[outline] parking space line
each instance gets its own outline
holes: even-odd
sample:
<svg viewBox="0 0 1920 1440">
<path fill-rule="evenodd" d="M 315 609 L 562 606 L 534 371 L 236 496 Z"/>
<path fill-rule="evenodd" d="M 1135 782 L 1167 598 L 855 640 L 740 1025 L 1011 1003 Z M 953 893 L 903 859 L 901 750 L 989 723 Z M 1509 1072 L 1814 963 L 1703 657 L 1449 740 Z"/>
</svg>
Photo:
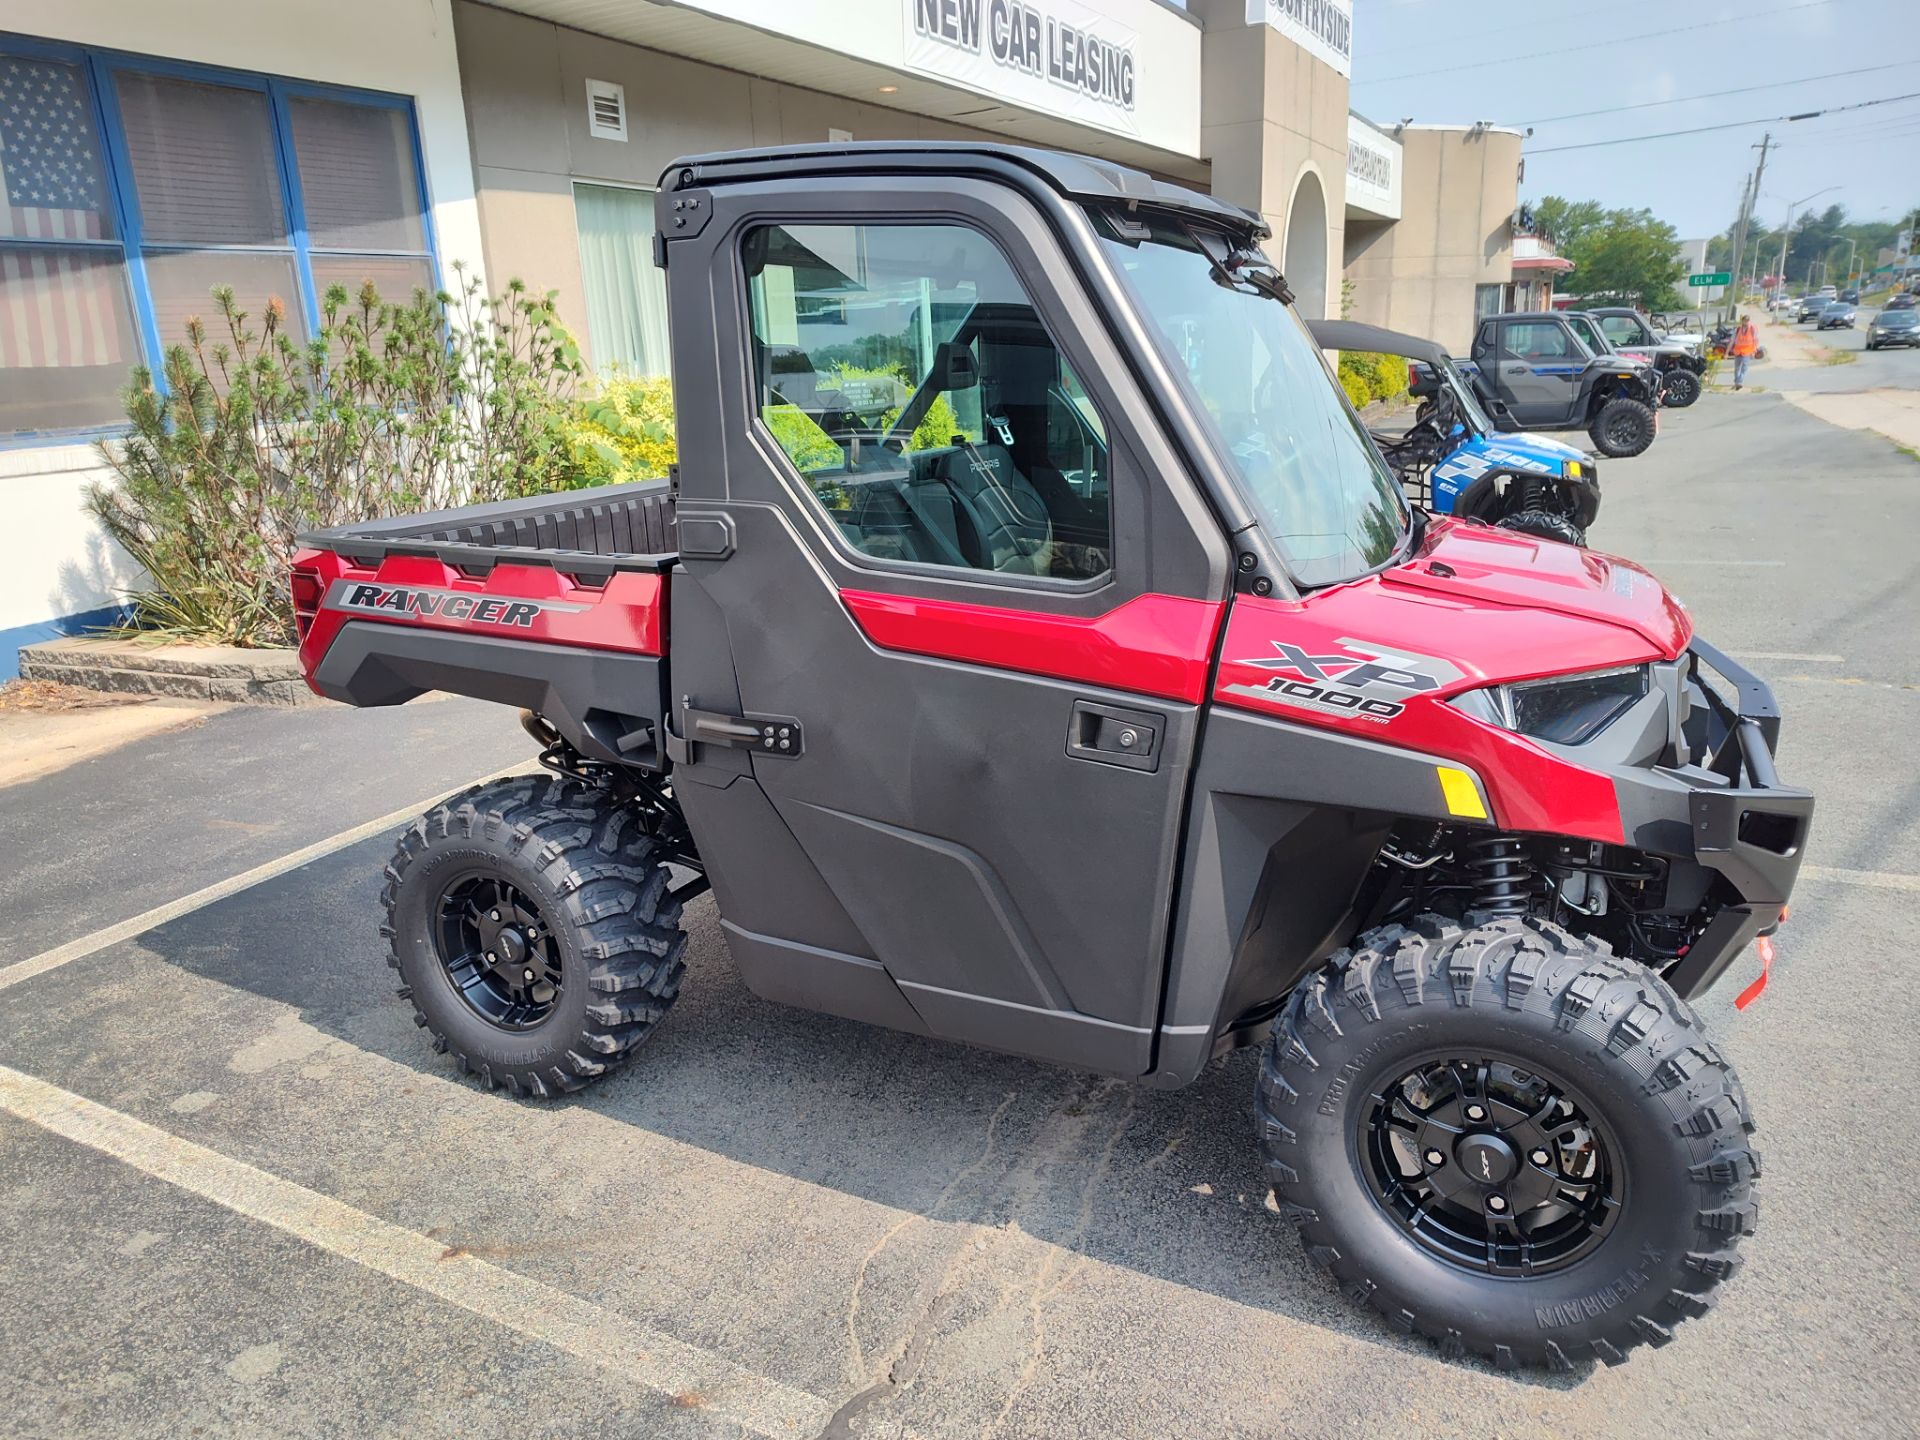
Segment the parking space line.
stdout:
<svg viewBox="0 0 1920 1440">
<path fill-rule="evenodd" d="M 1810 652 L 1778 652 L 1754 650 L 1742 650 L 1735 652 L 1740 658 L 1765 661 L 1790 661 L 1816 663 L 1844 663 L 1845 657 L 1839 654 Z"/>
<path fill-rule="evenodd" d="M 1811 865 L 1803 865 L 1799 872 L 1801 878 L 1920 893 L 1920 875 L 1861 870 Z"/>
<path fill-rule="evenodd" d="M 612 1373 L 620 1384 L 634 1383 L 773 1440 L 819 1433 L 834 1409 L 818 1398 L 575 1296 L 491 1263 L 22 1072 L 0 1065 L 0 1110 L 243 1216 L 285 1232 L 325 1253 L 348 1260 Z"/>
<path fill-rule="evenodd" d="M 0 968 L 0 990 L 119 943 L 337 851 L 403 825 L 455 793 L 525 770 L 524 761 L 389 813 L 80 938 L 40 954 Z"/>
</svg>

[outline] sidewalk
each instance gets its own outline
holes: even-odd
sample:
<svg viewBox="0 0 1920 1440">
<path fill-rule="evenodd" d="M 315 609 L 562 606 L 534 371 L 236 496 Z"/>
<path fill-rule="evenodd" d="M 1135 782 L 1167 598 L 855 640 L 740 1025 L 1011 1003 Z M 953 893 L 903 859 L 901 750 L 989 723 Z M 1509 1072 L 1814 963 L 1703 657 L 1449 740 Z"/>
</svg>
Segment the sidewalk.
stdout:
<svg viewBox="0 0 1920 1440">
<path fill-rule="evenodd" d="M 1875 431 L 1904 448 L 1920 451 L 1920 389 L 1884 386 L 1847 391 L 1810 391 L 1767 385 L 1767 369 L 1791 370 L 1830 366 L 1829 354 L 1853 354 L 1825 344 L 1816 334 L 1794 326 L 1771 322 L 1762 328 L 1762 342 L 1769 351 L 1769 359 L 1751 377 L 1763 388 L 1777 389 L 1786 399 L 1814 417 L 1844 428 Z"/>
</svg>

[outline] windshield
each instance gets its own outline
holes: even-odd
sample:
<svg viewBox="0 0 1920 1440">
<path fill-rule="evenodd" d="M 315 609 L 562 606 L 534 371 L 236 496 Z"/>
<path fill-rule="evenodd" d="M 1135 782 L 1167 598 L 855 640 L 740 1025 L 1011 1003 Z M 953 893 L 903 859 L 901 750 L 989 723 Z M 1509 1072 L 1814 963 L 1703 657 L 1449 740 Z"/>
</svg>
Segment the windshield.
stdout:
<svg viewBox="0 0 1920 1440">
<path fill-rule="evenodd" d="M 1106 247 L 1131 286 L 1139 313 L 1157 333 L 1223 440 L 1244 494 L 1301 586 L 1318 586 L 1351 578 L 1389 561 L 1407 534 L 1408 508 L 1399 487 L 1292 305 L 1280 299 L 1279 277 L 1257 252 L 1234 252 L 1220 232 L 1198 233 L 1177 222 L 1155 220 L 1142 224 L 1131 218 L 1102 226 Z"/>
<path fill-rule="evenodd" d="M 1569 315 L 1567 319 L 1577 336 L 1597 355 L 1610 353 L 1613 347 L 1597 333 L 1592 325 L 1583 317 Z"/>
<path fill-rule="evenodd" d="M 1443 362 L 1452 391 L 1471 428 L 1481 437 L 1497 433 L 1497 427 L 1481 406 L 1473 387 L 1451 356 L 1446 356 Z"/>
</svg>

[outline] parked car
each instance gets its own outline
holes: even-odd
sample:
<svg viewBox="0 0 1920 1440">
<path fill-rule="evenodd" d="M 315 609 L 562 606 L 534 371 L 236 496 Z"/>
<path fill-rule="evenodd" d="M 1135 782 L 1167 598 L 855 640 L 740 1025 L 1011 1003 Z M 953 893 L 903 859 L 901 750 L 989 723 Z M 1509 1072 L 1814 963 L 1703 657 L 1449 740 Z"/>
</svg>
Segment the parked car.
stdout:
<svg viewBox="0 0 1920 1440">
<path fill-rule="evenodd" d="M 1778 705 L 1763 681 L 1707 642 L 1655 576 L 1625 560 L 1411 511 L 1299 321 L 1257 215 L 1108 162 L 970 142 L 752 151 L 675 160 L 656 200 L 682 439 L 676 478 L 373 521 L 307 536 L 291 572 L 302 667 L 320 695 L 384 706 L 440 689 L 517 707 L 548 771 L 475 785 L 401 832 L 380 901 L 399 995 L 452 1068 L 525 1097 L 568 1093 L 627 1064 L 668 1016 L 685 977 L 682 902 L 711 886 L 734 968 L 762 999 L 1169 1088 L 1192 1082 L 1234 1047 L 1259 1044 L 1257 1141 L 1277 1213 L 1339 1286 L 1403 1330 L 1502 1365 L 1570 1367 L 1662 1343 L 1717 1300 L 1757 1219 L 1749 1101 L 1690 1004 L 1778 924 L 1803 857 L 1814 798 L 1777 775 Z M 903 411 L 877 422 L 783 400 L 765 337 L 798 344 L 821 372 L 846 346 L 849 314 L 913 385 Z M 913 442 L 937 400 L 957 418 L 947 444 Z M 1069 424 L 1060 397 L 1085 398 L 1104 425 Z"/>
<path fill-rule="evenodd" d="M 1856 314 L 1855 307 L 1850 303 L 1839 300 L 1834 300 L 1827 303 L 1819 312 L 1816 318 L 1816 330 L 1843 328 L 1853 329 L 1855 325 Z"/>
<path fill-rule="evenodd" d="M 1869 351 L 1896 346 L 1912 347 L 1920 346 L 1920 310 L 1908 307 L 1883 309 L 1870 323 L 1863 348 Z"/>
<path fill-rule="evenodd" d="M 1704 387 L 1702 377 L 1707 362 L 1697 345 L 1645 337 L 1657 335 L 1635 312 L 1566 310 L 1562 312 L 1579 337 L 1596 355 L 1617 354 L 1651 362 L 1658 376 L 1661 406 L 1684 409 L 1697 401 Z M 1631 335 L 1632 339 L 1618 339 L 1614 337 Z M 1635 324 L 1622 318 L 1624 312 Z"/>
<path fill-rule="evenodd" d="M 1372 433 L 1411 499 L 1434 515 L 1477 520 L 1520 532 L 1581 546 L 1600 505 L 1596 462 L 1590 454 L 1545 435 L 1503 435 L 1481 406 L 1467 378 L 1444 349 L 1431 341 L 1355 322 L 1311 320 L 1308 328 L 1324 349 L 1399 356 L 1409 361 L 1409 391 L 1419 402 L 1410 427 L 1402 434 Z"/>
<path fill-rule="evenodd" d="M 1585 429 L 1602 455 L 1621 459 L 1641 454 L 1652 444 L 1658 430 L 1659 378 L 1652 362 L 1621 355 L 1595 353 L 1578 337 L 1562 312 L 1506 313 L 1482 319 L 1475 333 L 1469 371 L 1488 410 L 1503 431 Z"/>
</svg>

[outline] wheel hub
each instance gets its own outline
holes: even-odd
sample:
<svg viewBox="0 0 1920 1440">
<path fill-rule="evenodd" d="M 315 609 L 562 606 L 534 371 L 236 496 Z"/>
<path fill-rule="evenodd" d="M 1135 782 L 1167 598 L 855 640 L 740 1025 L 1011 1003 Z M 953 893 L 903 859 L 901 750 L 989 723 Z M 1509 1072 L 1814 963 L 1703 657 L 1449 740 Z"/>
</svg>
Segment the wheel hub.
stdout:
<svg viewBox="0 0 1920 1440">
<path fill-rule="evenodd" d="M 1483 1058 L 1438 1060 L 1421 1065 L 1374 1092 L 1359 1118 L 1361 1166 L 1377 1203 L 1421 1248 L 1458 1267 L 1501 1275 L 1536 1275 L 1572 1264 L 1600 1244 L 1619 1210 L 1622 1189 L 1611 1151 L 1589 1111 L 1559 1082 L 1506 1063 Z"/>
<path fill-rule="evenodd" d="M 1513 1146 L 1498 1133 L 1473 1133 L 1461 1139 L 1455 1147 L 1455 1163 L 1469 1180 L 1492 1186 L 1502 1185 L 1512 1177 L 1518 1167 L 1518 1161 Z"/>
<path fill-rule="evenodd" d="M 551 1014 L 563 991 L 562 965 L 549 928 L 536 904 L 514 884 L 493 875 L 469 875 L 453 881 L 442 894 L 435 931 L 437 955 L 457 993 L 476 1014 L 498 1029 L 518 1031 L 536 1027 Z"/>
</svg>

